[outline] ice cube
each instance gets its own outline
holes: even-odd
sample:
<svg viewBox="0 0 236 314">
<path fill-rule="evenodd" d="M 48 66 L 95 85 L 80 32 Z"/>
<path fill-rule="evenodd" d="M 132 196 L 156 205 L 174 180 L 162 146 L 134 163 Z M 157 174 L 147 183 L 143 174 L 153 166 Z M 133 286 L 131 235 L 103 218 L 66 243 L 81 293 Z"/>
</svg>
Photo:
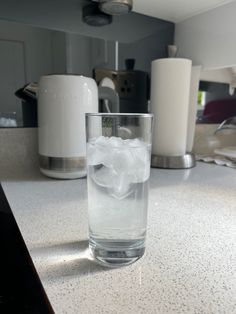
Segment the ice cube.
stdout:
<svg viewBox="0 0 236 314">
<path fill-rule="evenodd" d="M 113 169 L 103 166 L 101 166 L 101 167 L 93 171 L 95 172 L 91 175 L 91 176 L 95 183 L 100 186 L 103 187 L 109 187 L 111 188 L 113 184 L 113 180 L 116 175 L 116 174 Z"/>
<path fill-rule="evenodd" d="M 150 175 L 150 154 L 147 145 L 145 147 L 143 144 L 143 146 L 130 149 L 130 152 L 132 156 L 132 164 L 131 168 L 129 172 L 133 183 L 141 183 L 147 181 Z"/>
<path fill-rule="evenodd" d="M 108 145 L 112 147 L 116 147 L 118 148 L 123 146 L 124 145 L 124 141 L 119 137 L 115 137 L 114 136 L 110 137 L 107 143 Z"/>
<path fill-rule="evenodd" d="M 108 137 L 100 136 L 94 141 L 95 146 L 96 145 L 107 146 L 109 142 L 109 138 Z"/>
<path fill-rule="evenodd" d="M 146 143 L 138 139 L 130 139 L 124 140 L 118 137 L 106 137 L 100 136 L 100 137 L 88 144 L 88 165 L 103 165 L 103 167 L 94 170 L 94 174 L 92 175 L 94 182 L 100 186 L 107 188 L 109 194 L 118 199 L 123 199 L 132 193 L 135 183 L 140 183 L 144 182 L 149 178 L 150 172 L 150 153 L 149 148 Z"/>
<path fill-rule="evenodd" d="M 104 164 L 104 160 L 106 159 L 107 153 L 107 147 L 109 138 L 108 137 L 100 136 L 100 137 L 92 139 L 91 139 L 89 143 L 87 143 L 87 164 L 90 165 L 95 165 Z"/>
<path fill-rule="evenodd" d="M 110 168 L 103 166 L 99 168 L 94 170 L 95 171 L 89 175 L 96 184 L 97 185 L 101 187 L 107 188 L 107 190 L 108 194 L 115 198 L 120 200 L 128 196 L 133 191 L 133 187 L 129 180 L 127 180 L 127 174 L 123 173 L 121 173 L 117 174 L 117 172 Z"/>
<path fill-rule="evenodd" d="M 102 162 L 104 159 L 104 153 L 103 151 L 99 149 L 93 144 L 88 143 L 87 146 L 87 164 L 93 166 L 93 165 L 97 165 L 102 164 Z"/>
<path fill-rule="evenodd" d="M 129 146 L 132 147 L 139 147 L 143 146 L 144 143 L 140 140 L 137 138 L 131 140 L 130 139 L 126 140 Z"/>
<path fill-rule="evenodd" d="M 132 165 L 132 156 L 130 152 L 129 148 L 124 147 L 122 148 L 117 148 L 112 150 L 111 158 L 112 162 L 112 166 L 118 174 L 121 173 L 126 172 L 127 174 L 129 170 Z"/>
<path fill-rule="evenodd" d="M 129 195 L 133 192 L 134 187 L 132 183 L 131 183 L 127 174 L 128 173 L 123 172 L 123 173 L 116 174 L 113 178 L 112 182 L 112 186 L 109 187 L 108 191 L 110 195 L 119 200 L 126 198 Z"/>
</svg>

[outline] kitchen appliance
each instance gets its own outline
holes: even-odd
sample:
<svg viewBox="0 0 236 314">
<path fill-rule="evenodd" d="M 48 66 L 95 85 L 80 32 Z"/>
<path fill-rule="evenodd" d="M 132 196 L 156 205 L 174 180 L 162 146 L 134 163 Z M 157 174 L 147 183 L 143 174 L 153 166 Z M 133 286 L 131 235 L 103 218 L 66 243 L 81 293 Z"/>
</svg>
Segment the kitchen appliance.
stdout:
<svg viewBox="0 0 236 314">
<path fill-rule="evenodd" d="M 135 59 L 126 59 L 126 70 L 114 70 L 102 68 L 98 68 L 94 70 L 94 76 L 96 81 L 98 85 L 106 78 L 107 78 L 113 81 L 115 89 L 119 96 L 120 104 L 120 113 L 148 113 L 148 104 L 150 89 L 150 82 L 149 75 L 147 72 L 136 70 L 134 70 Z"/>
<path fill-rule="evenodd" d="M 37 95 L 38 97 L 38 126 L 39 148 L 39 159 L 41 172 L 49 177 L 65 179 L 74 179 L 86 176 L 86 149 L 85 126 L 85 113 L 99 112 L 98 98 L 107 99 L 110 101 L 109 106 L 111 112 L 119 112 L 119 99 L 115 91 L 107 87 L 103 87 L 98 90 L 96 82 L 91 78 L 75 75 L 48 75 L 40 78 Z"/>
<path fill-rule="evenodd" d="M 30 83 L 17 90 L 15 93 L 16 96 L 21 99 L 22 103 L 22 111 L 23 127 L 36 127 L 38 126 L 37 109 L 37 96 L 36 94 L 38 87 L 37 83 Z"/>
</svg>

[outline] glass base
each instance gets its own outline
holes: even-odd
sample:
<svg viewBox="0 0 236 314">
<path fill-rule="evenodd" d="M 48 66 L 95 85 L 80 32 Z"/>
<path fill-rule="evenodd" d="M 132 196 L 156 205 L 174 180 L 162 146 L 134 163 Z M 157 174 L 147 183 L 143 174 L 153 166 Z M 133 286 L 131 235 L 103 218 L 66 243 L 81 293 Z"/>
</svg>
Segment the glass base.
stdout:
<svg viewBox="0 0 236 314">
<path fill-rule="evenodd" d="M 119 267 L 129 265 L 133 263 L 142 257 L 145 251 L 144 240 L 107 240 L 101 239 L 97 240 L 90 238 L 89 242 L 89 246 L 93 256 L 97 261 L 100 265 L 116 268 L 114 267 Z"/>
</svg>

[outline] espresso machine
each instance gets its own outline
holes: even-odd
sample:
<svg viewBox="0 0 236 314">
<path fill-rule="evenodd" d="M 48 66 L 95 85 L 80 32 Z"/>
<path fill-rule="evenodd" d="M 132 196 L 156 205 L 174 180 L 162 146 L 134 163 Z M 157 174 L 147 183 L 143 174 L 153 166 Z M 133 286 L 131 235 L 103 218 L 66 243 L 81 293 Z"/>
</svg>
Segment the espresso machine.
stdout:
<svg viewBox="0 0 236 314">
<path fill-rule="evenodd" d="M 148 113 L 148 101 L 150 97 L 150 81 L 149 74 L 146 72 L 138 70 L 134 70 L 135 60 L 133 59 L 126 59 L 125 62 L 126 66 L 126 70 L 114 70 L 102 68 L 96 68 L 94 71 L 94 78 L 98 85 L 105 79 L 110 79 L 113 83 L 114 89 L 118 94 L 120 102 L 120 113 Z"/>
</svg>

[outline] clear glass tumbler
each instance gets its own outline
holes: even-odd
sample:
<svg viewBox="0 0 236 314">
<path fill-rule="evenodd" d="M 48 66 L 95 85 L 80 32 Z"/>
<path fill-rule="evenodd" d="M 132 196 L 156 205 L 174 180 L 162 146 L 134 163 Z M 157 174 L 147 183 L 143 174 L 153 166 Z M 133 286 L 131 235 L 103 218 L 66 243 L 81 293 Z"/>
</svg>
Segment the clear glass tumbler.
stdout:
<svg viewBox="0 0 236 314">
<path fill-rule="evenodd" d="M 87 153 L 88 208 L 89 228 L 89 245 L 95 259 L 106 265 L 115 267 L 129 264 L 137 260 L 144 254 L 147 220 L 148 196 L 148 181 L 150 174 L 150 166 L 152 135 L 153 116 L 150 114 L 130 114 L 88 113 L 86 117 Z"/>
</svg>

